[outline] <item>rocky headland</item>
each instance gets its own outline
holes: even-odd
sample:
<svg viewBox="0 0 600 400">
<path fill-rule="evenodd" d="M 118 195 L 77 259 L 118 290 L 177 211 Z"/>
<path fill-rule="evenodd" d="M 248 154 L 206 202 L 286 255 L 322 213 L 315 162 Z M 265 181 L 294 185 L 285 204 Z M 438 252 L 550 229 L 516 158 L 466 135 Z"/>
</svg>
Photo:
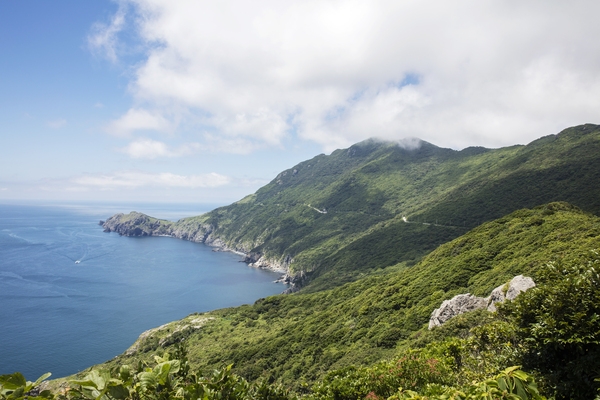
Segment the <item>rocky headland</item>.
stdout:
<svg viewBox="0 0 600 400">
<path fill-rule="evenodd" d="M 100 225 L 104 228 L 104 232 L 114 232 L 120 235 L 133 237 L 146 236 L 166 236 L 205 244 L 213 247 L 214 251 L 225 251 L 234 252 L 244 256 L 244 262 L 250 266 L 258 268 L 270 270 L 283 274 L 276 282 L 288 284 L 290 288 L 285 292 L 292 292 L 296 290 L 296 285 L 304 279 L 303 274 L 293 274 L 290 269 L 293 260 L 290 256 L 284 256 L 281 260 L 270 258 L 259 252 L 251 252 L 243 244 L 235 243 L 228 243 L 216 234 L 216 227 L 211 224 L 204 223 L 196 217 L 183 219 L 176 222 L 154 218 L 142 213 L 133 211 L 128 214 L 119 213 L 112 216 L 105 221 L 101 221 Z"/>
</svg>

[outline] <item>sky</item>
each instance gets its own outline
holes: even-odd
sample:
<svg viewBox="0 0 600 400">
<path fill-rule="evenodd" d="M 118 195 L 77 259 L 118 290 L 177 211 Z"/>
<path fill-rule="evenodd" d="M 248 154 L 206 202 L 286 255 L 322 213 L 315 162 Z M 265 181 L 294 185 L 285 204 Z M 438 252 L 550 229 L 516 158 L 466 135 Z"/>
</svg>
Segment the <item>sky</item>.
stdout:
<svg viewBox="0 0 600 400">
<path fill-rule="evenodd" d="M 470 146 L 499 147 L 525 143 L 574 125 L 600 122 L 600 1 L 516 0 L 447 1 L 443 0 L 339 1 L 320 0 L 202 1 L 167 0 L 77 1 L 0 0 L 0 201 L 143 201 L 229 204 L 255 191 L 282 171 L 302 161 L 372 137 L 395 141 L 416 137 L 442 147 L 460 149 Z"/>
</svg>

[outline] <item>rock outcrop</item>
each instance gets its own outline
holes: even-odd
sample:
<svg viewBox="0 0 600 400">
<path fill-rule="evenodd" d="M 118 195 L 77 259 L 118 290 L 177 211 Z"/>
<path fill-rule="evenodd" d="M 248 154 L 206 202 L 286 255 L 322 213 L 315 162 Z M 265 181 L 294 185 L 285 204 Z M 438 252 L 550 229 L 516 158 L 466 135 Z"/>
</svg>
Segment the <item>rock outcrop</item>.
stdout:
<svg viewBox="0 0 600 400">
<path fill-rule="evenodd" d="M 518 275 L 511 280 L 508 284 L 495 288 L 487 299 L 489 299 L 487 309 L 492 312 L 496 311 L 495 303 L 507 300 L 513 301 L 521 292 L 526 291 L 531 288 L 535 287 L 535 283 L 532 278 L 521 275 Z"/>
<path fill-rule="evenodd" d="M 468 294 L 460 294 L 449 300 L 445 300 L 438 309 L 434 310 L 430 318 L 429 329 L 441 325 L 453 317 L 467 312 L 485 308 L 487 307 L 487 299 L 479 297 L 466 293 Z"/>
<path fill-rule="evenodd" d="M 250 252 L 241 244 L 229 245 L 215 234 L 216 227 L 210 224 L 191 219 L 185 219 L 175 222 L 157 219 L 141 213 L 134 211 L 128 214 L 119 213 L 114 215 L 105 221 L 100 221 L 105 232 L 115 232 L 124 236 L 168 236 L 176 238 L 205 244 L 211 246 L 217 251 L 231 251 L 245 256 L 244 262 L 253 267 L 272 270 L 283 274 L 277 282 L 288 284 L 293 287 L 302 282 L 303 275 L 291 273 L 289 267 L 293 261 L 292 257 L 288 255 L 279 260 L 269 258 L 259 252 Z"/>
<path fill-rule="evenodd" d="M 488 297 L 484 298 L 475 296 L 470 294 L 460 294 L 449 300 L 445 300 L 440 307 L 432 312 L 429 323 L 429 329 L 439 326 L 454 317 L 463 313 L 480 309 L 486 309 L 492 312 L 496 311 L 495 303 L 502 302 L 506 300 L 514 300 L 520 293 L 536 286 L 532 278 L 520 275 L 515 277 L 508 283 L 495 288 Z"/>
<path fill-rule="evenodd" d="M 248 263 L 249 266 L 265 269 L 269 269 L 278 272 L 287 273 L 289 270 L 289 266 L 293 261 L 292 257 L 288 256 L 284 256 L 282 260 L 278 261 L 271 260 L 266 257 L 260 253 L 248 253 L 244 261 Z"/>
<path fill-rule="evenodd" d="M 132 213 L 126 214 L 119 213 L 114 215 L 105 221 L 102 225 L 105 232 L 115 232 L 121 235 L 126 236 L 171 236 L 171 231 L 173 227 L 174 223 L 170 221 L 155 219 L 144 214 L 133 211 Z"/>
</svg>

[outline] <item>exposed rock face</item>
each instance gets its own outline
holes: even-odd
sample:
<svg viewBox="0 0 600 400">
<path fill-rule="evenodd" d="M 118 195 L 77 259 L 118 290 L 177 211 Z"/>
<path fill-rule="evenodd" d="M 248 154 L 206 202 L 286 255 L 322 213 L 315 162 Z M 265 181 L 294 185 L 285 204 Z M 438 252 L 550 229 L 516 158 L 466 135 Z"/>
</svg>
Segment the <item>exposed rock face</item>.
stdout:
<svg viewBox="0 0 600 400">
<path fill-rule="evenodd" d="M 445 300 L 438 309 L 434 310 L 430 318 L 429 329 L 441 325 L 455 316 L 467 312 L 487 307 L 487 300 L 484 298 L 478 297 L 467 293 L 458 295 L 449 300 Z"/>
<path fill-rule="evenodd" d="M 289 266 L 293 261 L 292 257 L 288 255 L 279 260 L 272 259 L 259 252 L 252 252 L 245 247 L 252 247 L 251 245 L 235 244 L 231 247 L 215 234 L 216 227 L 206 223 L 190 222 L 184 219 L 177 222 L 156 219 L 135 211 L 128 214 L 117 213 L 105 221 L 100 221 L 105 232 L 115 232 L 125 236 L 168 236 L 205 244 L 213 247 L 218 251 L 230 251 L 245 255 L 244 262 L 251 266 L 275 271 L 284 274 L 278 281 L 293 286 L 302 282 L 303 275 L 289 273 Z"/>
<path fill-rule="evenodd" d="M 115 215 L 106 220 L 102 225 L 105 232 L 115 232 L 125 236 L 142 236 L 165 235 L 170 235 L 173 223 L 169 221 L 152 218 L 144 214 L 140 213 L 134 211 L 126 215 L 121 213 Z"/>
<path fill-rule="evenodd" d="M 466 312 L 487 308 L 487 310 L 492 312 L 496 311 L 495 303 L 507 300 L 514 300 L 520 293 L 536 286 L 532 278 L 520 275 L 515 277 L 508 283 L 495 288 L 488 297 L 484 298 L 471 295 L 467 293 L 458 295 L 449 300 L 445 300 L 440 307 L 432 312 L 429 323 L 429 329 L 439 326 L 455 316 L 459 315 Z"/>
<path fill-rule="evenodd" d="M 520 293 L 536 286 L 532 278 L 521 275 L 518 275 L 511 280 L 507 285 L 503 285 L 495 288 L 487 299 L 489 299 L 487 309 L 492 312 L 496 311 L 495 303 L 507 300 L 513 301 Z"/>
<path fill-rule="evenodd" d="M 293 293 L 301 288 L 308 277 L 304 270 L 294 273 L 290 272 L 289 266 L 293 262 L 293 258 L 288 255 L 284 256 L 282 259 L 278 260 L 269 259 L 261 253 L 250 252 L 246 254 L 245 262 L 250 266 L 275 271 L 283 274 L 280 278 L 275 281 L 275 283 L 283 283 L 291 286 L 282 293 L 286 294 Z"/>
<path fill-rule="evenodd" d="M 246 256 L 245 261 L 251 266 L 259 268 L 269 269 L 278 272 L 287 273 L 289 266 L 294 260 L 288 255 L 284 257 L 281 261 L 276 261 L 268 259 L 260 253 L 251 253 Z"/>
</svg>

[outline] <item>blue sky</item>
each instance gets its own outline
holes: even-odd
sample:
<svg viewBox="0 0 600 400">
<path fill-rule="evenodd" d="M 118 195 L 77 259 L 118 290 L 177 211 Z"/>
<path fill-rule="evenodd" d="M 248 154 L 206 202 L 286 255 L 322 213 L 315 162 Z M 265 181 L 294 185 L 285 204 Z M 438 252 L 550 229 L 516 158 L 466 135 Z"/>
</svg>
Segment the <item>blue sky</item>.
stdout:
<svg viewBox="0 0 600 400">
<path fill-rule="evenodd" d="M 372 137 L 393 140 L 417 137 L 441 146 L 458 149 L 473 145 L 496 147 L 527 142 L 578 123 L 599 123 L 600 90 L 600 29 L 594 18 L 600 11 L 599 3 L 586 1 L 477 2 L 413 1 L 265 1 L 253 4 L 234 0 L 216 2 L 151 0 L 111 1 L 22 1 L 0 1 L 0 201 L 31 200 L 90 200 L 230 203 L 258 189 L 282 170 L 310 157 Z"/>
</svg>

